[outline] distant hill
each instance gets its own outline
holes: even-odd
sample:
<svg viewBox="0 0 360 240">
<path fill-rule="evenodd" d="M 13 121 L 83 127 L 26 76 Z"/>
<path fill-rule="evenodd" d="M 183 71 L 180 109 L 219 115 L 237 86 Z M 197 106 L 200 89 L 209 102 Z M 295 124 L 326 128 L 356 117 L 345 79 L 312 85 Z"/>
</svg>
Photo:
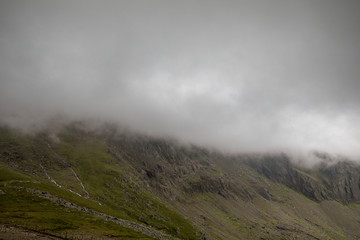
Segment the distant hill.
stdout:
<svg viewBox="0 0 360 240">
<path fill-rule="evenodd" d="M 18 235 L 25 239 L 223 239 L 360 239 L 360 167 L 357 163 L 342 159 L 331 159 L 325 154 L 315 153 L 324 161 L 310 169 L 294 164 L 286 154 L 249 154 L 229 155 L 197 146 L 181 144 L 174 141 L 121 131 L 110 126 L 88 131 L 80 123 L 67 125 L 55 132 L 49 129 L 30 135 L 17 130 L 5 127 L 0 128 L 0 238 Z"/>
</svg>

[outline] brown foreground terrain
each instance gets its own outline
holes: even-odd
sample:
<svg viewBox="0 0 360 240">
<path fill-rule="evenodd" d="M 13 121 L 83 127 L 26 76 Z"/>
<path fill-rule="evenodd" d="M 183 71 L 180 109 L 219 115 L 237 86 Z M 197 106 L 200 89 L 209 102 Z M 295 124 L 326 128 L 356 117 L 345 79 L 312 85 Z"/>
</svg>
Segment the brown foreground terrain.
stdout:
<svg viewBox="0 0 360 240">
<path fill-rule="evenodd" d="M 9 226 L 1 224 L 0 225 L 0 239 L 3 240 L 14 240 L 33 239 L 37 240 L 56 239 L 63 239 L 65 238 L 50 235 L 45 233 L 41 233 L 33 230 L 25 229 L 19 227 Z"/>
</svg>

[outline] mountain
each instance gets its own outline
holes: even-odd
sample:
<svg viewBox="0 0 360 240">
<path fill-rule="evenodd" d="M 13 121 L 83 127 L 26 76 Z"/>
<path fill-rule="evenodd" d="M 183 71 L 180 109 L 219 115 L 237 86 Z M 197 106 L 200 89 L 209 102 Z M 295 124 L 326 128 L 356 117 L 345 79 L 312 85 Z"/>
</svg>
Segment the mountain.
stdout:
<svg viewBox="0 0 360 240">
<path fill-rule="evenodd" d="M 45 129 L 36 133 L 29 134 L 7 127 L 0 127 L 0 238 L 7 239 L 230 239 L 360 239 L 360 165 L 345 159 L 337 159 L 322 153 L 314 153 L 321 162 L 310 169 L 293 163 L 287 154 L 227 154 L 197 146 L 182 144 L 172 140 L 157 138 L 120 130 L 111 126 L 93 129 L 81 123 L 73 123 L 62 127 Z"/>
</svg>

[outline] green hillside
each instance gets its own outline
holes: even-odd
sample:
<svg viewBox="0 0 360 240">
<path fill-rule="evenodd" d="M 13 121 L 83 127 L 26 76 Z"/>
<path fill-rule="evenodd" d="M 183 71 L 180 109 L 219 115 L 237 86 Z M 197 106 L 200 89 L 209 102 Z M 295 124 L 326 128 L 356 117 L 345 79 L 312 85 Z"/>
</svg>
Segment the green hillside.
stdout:
<svg viewBox="0 0 360 240">
<path fill-rule="evenodd" d="M 34 134 L 27 134 L 20 131 L 4 127 L 0 128 L 0 224 L 38 232 L 54 238 L 71 239 L 340 239 L 360 239 L 359 175 L 359 167 L 356 163 L 344 162 L 329 166 L 319 166 L 311 170 L 292 165 L 286 155 L 227 155 L 196 146 L 179 144 L 173 141 L 134 134 L 108 127 L 87 131 L 81 124 L 71 124 L 56 131 L 48 129 Z"/>
</svg>

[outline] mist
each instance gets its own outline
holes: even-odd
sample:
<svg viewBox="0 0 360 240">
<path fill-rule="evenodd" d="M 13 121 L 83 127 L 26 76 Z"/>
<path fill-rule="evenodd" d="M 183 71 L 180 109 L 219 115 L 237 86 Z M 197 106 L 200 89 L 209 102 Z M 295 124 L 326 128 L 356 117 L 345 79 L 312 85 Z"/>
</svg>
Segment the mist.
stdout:
<svg viewBox="0 0 360 240">
<path fill-rule="evenodd" d="M 276 0 L 270 1 L 140 1 L 78 1 L 0 0 L 0 120 L 2 124 L 26 128 L 35 128 L 50 119 L 60 116 L 68 120 L 92 119 L 117 123 L 132 129 L 156 136 L 170 136 L 183 141 L 217 148 L 232 152 L 253 151 L 308 151 L 315 150 L 350 156 L 360 156 L 359 106 L 360 102 L 360 30 L 360 2 L 353 0 L 337 1 L 333 0 L 303 1 Z"/>
</svg>

